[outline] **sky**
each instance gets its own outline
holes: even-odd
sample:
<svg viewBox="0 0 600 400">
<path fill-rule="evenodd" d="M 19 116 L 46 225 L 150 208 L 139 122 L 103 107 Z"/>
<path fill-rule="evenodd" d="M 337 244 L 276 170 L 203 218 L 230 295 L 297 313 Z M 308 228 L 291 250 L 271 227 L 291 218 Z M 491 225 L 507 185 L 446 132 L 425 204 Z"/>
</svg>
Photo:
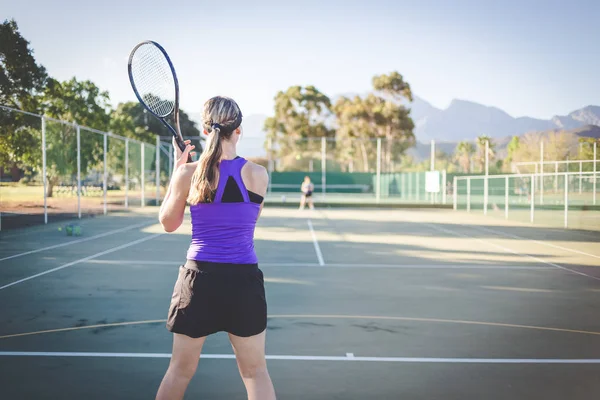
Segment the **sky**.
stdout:
<svg viewBox="0 0 600 400">
<path fill-rule="evenodd" d="M 89 79 L 109 92 L 113 103 L 135 100 L 125 71 L 130 50 L 141 40 L 155 40 L 166 48 L 175 66 L 180 84 L 181 108 L 190 113 L 198 113 L 207 99 L 217 94 L 235 98 L 245 115 L 273 113 L 273 99 L 277 92 L 293 85 L 313 85 L 330 97 L 348 93 L 363 93 L 370 90 L 373 75 L 398 71 L 410 84 L 414 94 L 440 108 L 445 108 L 456 98 L 498 107 L 515 117 L 528 116 L 547 119 L 591 104 L 600 105 L 600 44 L 597 26 L 600 4 L 598 0 L 502 0 L 343 1 L 339 0 L 270 1 L 204 0 L 189 1 L 121 0 L 88 1 L 0 0 L 0 19 L 15 18 L 22 34 L 31 44 L 36 58 L 55 79 L 66 80 L 74 76 L 81 80 Z"/>
</svg>

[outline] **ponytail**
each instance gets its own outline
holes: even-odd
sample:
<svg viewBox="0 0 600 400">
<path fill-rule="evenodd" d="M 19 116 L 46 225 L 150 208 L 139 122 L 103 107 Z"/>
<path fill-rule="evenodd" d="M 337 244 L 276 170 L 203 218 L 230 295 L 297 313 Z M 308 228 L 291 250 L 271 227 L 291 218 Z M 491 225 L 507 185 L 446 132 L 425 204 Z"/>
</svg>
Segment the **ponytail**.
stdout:
<svg viewBox="0 0 600 400">
<path fill-rule="evenodd" d="M 190 190 L 187 200 L 189 204 L 194 205 L 200 203 L 208 203 L 212 202 L 219 180 L 219 164 L 222 154 L 221 138 L 220 133 L 220 128 L 215 126 L 212 131 L 208 139 L 206 150 L 201 154 L 198 165 L 192 178 Z"/>
</svg>

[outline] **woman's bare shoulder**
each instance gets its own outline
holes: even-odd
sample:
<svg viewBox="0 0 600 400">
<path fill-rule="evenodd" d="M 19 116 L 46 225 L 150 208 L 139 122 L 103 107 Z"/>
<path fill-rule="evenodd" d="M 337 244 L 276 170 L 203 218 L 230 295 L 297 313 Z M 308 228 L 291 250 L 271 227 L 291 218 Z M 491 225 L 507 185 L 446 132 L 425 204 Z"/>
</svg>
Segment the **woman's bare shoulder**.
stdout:
<svg viewBox="0 0 600 400">
<path fill-rule="evenodd" d="M 258 194 L 264 195 L 266 192 L 269 180 L 269 176 L 266 168 L 262 166 L 251 161 L 248 161 L 242 169 L 242 178 L 247 189 Z"/>
</svg>

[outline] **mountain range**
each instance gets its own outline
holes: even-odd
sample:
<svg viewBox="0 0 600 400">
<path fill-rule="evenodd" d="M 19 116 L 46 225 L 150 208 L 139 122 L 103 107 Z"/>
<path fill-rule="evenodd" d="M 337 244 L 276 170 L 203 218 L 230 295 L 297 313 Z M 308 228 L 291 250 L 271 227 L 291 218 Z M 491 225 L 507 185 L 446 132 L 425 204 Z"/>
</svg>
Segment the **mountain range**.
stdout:
<svg viewBox="0 0 600 400">
<path fill-rule="evenodd" d="M 508 143 L 512 136 L 524 134 L 528 132 L 539 132 L 557 130 L 566 130 L 581 136 L 589 136 L 600 137 L 600 106 L 591 105 L 571 112 L 566 115 L 558 115 L 548 120 L 528 117 L 513 117 L 504 111 L 496 107 L 485 106 L 476 102 L 454 99 L 446 109 L 437 108 L 421 98 L 415 97 L 413 102 L 408 106 L 411 110 L 411 116 L 415 124 L 415 134 L 418 144 L 411 152 L 416 158 L 421 158 L 421 153 L 429 154 L 429 143 L 433 138 L 438 143 L 439 149 L 451 153 L 459 140 L 472 140 L 481 135 L 486 135 L 496 139 L 501 148 L 504 142 Z M 239 144 L 240 153 L 250 157 L 263 156 L 265 152 L 264 147 L 265 133 L 263 129 L 264 121 L 268 116 L 261 114 L 253 114 L 244 118 L 244 135 Z M 200 122 L 200 115 L 192 113 L 190 119 Z"/>
<path fill-rule="evenodd" d="M 470 101 L 454 99 L 446 109 L 440 109 L 419 98 L 415 98 L 414 102 L 410 105 L 412 118 L 415 123 L 415 134 L 418 141 L 428 141 L 432 139 L 446 141 L 472 140 L 483 134 L 495 138 L 518 135 L 533 131 L 544 131 L 556 129 L 567 130 L 576 129 L 586 125 L 595 125 L 600 126 L 600 106 L 588 106 L 563 116 L 555 116 L 548 120 L 525 117 L 513 117 L 499 108 L 486 106 Z"/>
</svg>

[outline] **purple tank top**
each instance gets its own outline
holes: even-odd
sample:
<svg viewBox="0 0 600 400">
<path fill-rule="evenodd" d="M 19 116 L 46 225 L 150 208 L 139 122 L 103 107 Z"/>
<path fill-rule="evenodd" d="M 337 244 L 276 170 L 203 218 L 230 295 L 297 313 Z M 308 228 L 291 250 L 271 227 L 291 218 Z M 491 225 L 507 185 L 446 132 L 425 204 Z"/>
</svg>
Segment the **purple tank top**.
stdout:
<svg viewBox="0 0 600 400">
<path fill-rule="evenodd" d="M 219 167 L 220 173 L 218 185 L 214 201 L 210 203 L 201 203 L 190 206 L 192 229 L 192 240 L 187 253 L 187 259 L 201 261 L 225 263 L 254 264 L 258 262 L 254 247 L 254 232 L 260 209 L 260 205 L 250 201 L 248 191 L 243 182 L 241 175 L 242 167 L 248 162 L 243 158 L 237 158 L 233 160 L 222 160 Z M 244 202 L 222 202 L 224 191 L 230 177 L 234 180 L 242 195 Z"/>
</svg>

